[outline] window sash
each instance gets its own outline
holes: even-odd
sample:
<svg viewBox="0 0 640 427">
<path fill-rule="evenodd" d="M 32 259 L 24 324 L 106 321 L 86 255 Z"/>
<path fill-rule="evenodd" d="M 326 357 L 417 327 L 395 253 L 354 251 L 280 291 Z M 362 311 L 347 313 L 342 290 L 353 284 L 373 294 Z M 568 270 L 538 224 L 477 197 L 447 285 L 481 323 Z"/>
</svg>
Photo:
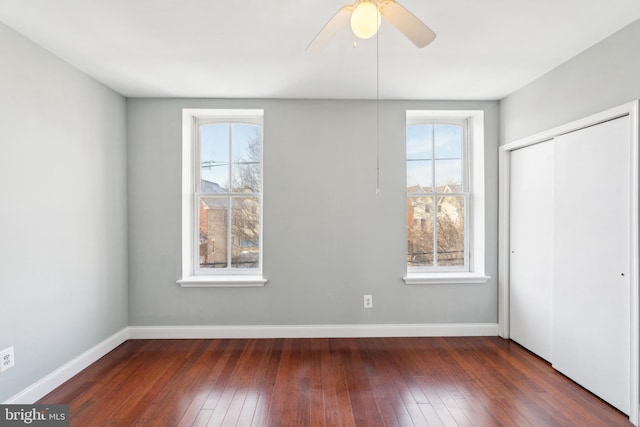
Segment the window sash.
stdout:
<svg viewBox="0 0 640 427">
<path fill-rule="evenodd" d="M 262 197 L 260 193 L 230 193 L 226 194 L 216 193 L 196 193 L 194 210 L 195 214 L 194 239 L 196 250 L 194 258 L 194 271 L 196 275 L 210 275 L 255 274 L 262 270 Z M 217 199 L 224 202 L 226 227 L 224 235 L 225 261 L 226 267 L 202 267 L 200 245 L 200 226 L 202 218 L 200 216 L 202 212 L 201 205 L 205 199 Z M 235 206 L 235 201 L 242 199 L 252 199 L 257 199 L 258 211 L 258 252 L 257 267 L 234 267 L 234 259 L 236 259 L 236 263 L 240 262 L 233 256 L 234 245 L 233 240 L 238 237 L 233 234 L 234 220 L 233 210 Z"/>
<path fill-rule="evenodd" d="M 193 166 L 194 186 L 194 193 L 202 192 L 201 185 L 202 160 L 201 151 L 200 128 L 202 126 L 217 124 L 225 124 L 229 125 L 228 135 L 229 151 L 228 163 L 229 168 L 228 177 L 228 181 L 229 191 L 211 194 L 232 194 L 233 182 L 233 174 L 234 164 L 237 168 L 238 163 L 233 161 L 233 146 L 234 136 L 233 125 L 251 125 L 260 127 L 260 152 L 259 161 L 260 169 L 259 176 L 260 174 L 259 192 L 262 192 L 263 168 L 262 154 L 263 148 L 263 135 L 262 120 L 252 120 L 246 117 L 238 118 L 230 118 L 224 119 L 208 117 L 199 117 L 194 119 L 194 162 Z"/>
<path fill-rule="evenodd" d="M 432 237 L 430 246 L 433 256 L 433 266 L 420 266 L 410 265 L 409 258 L 411 254 L 407 253 L 407 271 L 414 273 L 439 272 L 470 272 L 470 255 L 469 246 L 470 230 L 469 217 L 470 205 L 469 207 L 470 193 L 412 193 L 406 197 L 411 204 L 411 199 L 415 199 L 423 197 L 433 198 L 433 209 L 430 213 L 429 218 L 431 220 L 433 237 Z M 460 197 L 464 200 L 463 223 L 463 264 L 453 266 L 441 265 L 439 258 L 442 252 L 438 250 L 439 243 L 438 236 L 438 212 L 439 200 L 446 197 Z M 407 237 L 407 250 L 409 242 L 409 234 Z"/>
</svg>

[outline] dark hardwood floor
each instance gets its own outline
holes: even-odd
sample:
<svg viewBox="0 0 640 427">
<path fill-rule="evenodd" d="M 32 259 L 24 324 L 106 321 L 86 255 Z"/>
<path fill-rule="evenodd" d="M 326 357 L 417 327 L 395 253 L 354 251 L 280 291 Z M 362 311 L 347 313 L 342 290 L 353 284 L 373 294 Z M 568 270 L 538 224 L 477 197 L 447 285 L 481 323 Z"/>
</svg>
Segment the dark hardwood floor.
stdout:
<svg viewBox="0 0 640 427">
<path fill-rule="evenodd" d="M 552 369 L 550 365 L 511 341 L 495 337 L 456 338 L 282 339 L 174 340 L 133 340 L 126 342 L 39 401 L 47 404 L 70 403 L 71 426 L 450 426 L 630 426 L 627 417 Z"/>
</svg>

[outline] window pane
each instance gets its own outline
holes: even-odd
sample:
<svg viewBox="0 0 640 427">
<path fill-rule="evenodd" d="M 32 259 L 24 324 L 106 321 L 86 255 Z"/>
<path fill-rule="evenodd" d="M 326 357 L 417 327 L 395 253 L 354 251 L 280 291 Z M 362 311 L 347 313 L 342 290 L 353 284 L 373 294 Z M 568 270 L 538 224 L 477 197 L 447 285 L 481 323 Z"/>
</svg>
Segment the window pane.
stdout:
<svg viewBox="0 0 640 427">
<path fill-rule="evenodd" d="M 200 268 L 227 268 L 227 239 L 228 207 L 229 199 L 226 197 L 201 197 L 199 204 L 199 264 Z"/>
<path fill-rule="evenodd" d="M 447 159 L 445 160 L 435 160 L 436 176 L 436 191 L 441 193 L 444 192 L 463 192 L 462 181 L 462 159 Z"/>
<path fill-rule="evenodd" d="M 261 126 L 244 124 L 234 124 L 232 133 L 233 137 L 232 146 L 233 176 L 233 182 L 232 186 L 234 192 L 249 192 L 256 193 L 260 191 L 261 184 L 260 179 L 261 135 Z"/>
<path fill-rule="evenodd" d="M 464 266 L 465 215 L 465 198 L 462 196 L 444 196 L 438 198 L 437 217 L 437 262 L 438 266 Z"/>
<path fill-rule="evenodd" d="M 463 191 L 462 185 L 463 181 L 463 164 L 462 160 L 463 154 L 463 127 L 458 125 L 442 124 L 437 124 L 434 129 L 435 139 L 435 149 L 436 187 L 438 187 L 438 192 L 443 191 L 442 187 L 446 185 L 453 186 L 452 191 Z"/>
<path fill-rule="evenodd" d="M 462 158 L 463 138 L 463 128 L 461 125 L 443 124 L 436 124 L 434 129 L 435 137 L 435 153 L 437 159 L 448 158 Z"/>
<path fill-rule="evenodd" d="M 232 212 L 232 267 L 239 268 L 258 268 L 259 264 L 260 230 L 259 231 L 260 217 L 260 206 L 258 197 L 238 197 L 233 199 Z"/>
<path fill-rule="evenodd" d="M 406 145 L 406 150 L 407 160 L 429 160 L 433 158 L 433 144 L 432 146 L 433 138 L 433 125 L 429 124 L 425 125 L 407 126 Z"/>
<path fill-rule="evenodd" d="M 433 165 L 432 161 L 407 161 L 407 189 L 408 193 L 413 193 L 432 192 Z"/>
<path fill-rule="evenodd" d="M 229 175 L 230 171 L 229 162 L 229 124 L 208 124 L 199 127 L 200 136 L 201 192 L 219 192 L 226 191 L 229 187 Z"/>
<path fill-rule="evenodd" d="M 407 262 L 410 267 L 434 266 L 434 197 L 407 197 L 407 204 L 408 251 Z"/>
</svg>

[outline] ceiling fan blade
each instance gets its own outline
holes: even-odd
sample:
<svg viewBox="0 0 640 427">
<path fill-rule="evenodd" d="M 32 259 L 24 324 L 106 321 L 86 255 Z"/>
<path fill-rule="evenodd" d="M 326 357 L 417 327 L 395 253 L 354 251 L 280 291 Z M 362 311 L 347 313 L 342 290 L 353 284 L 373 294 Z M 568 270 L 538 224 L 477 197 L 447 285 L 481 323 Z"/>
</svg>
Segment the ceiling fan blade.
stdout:
<svg viewBox="0 0 640 427">
<path fill-rule="evenodd" d="M 419 48 L 424 47 L 430 43 L 436 38 L 436 34 L 425 24 L 409 11 L 395 1 L 384 1 L 380 6 L 380 12 L 383 17 L 410 40 Z"/>
<path fill-rule="evenodd" d="M 312 52 L 320 52 L 341 27 L 345 26 L 348 22 L 354 9 L 353 5 L 346 5 L 341 8 L 327 23 L 316 36 L 307 47 L 306 50 Z"/>
</svg>

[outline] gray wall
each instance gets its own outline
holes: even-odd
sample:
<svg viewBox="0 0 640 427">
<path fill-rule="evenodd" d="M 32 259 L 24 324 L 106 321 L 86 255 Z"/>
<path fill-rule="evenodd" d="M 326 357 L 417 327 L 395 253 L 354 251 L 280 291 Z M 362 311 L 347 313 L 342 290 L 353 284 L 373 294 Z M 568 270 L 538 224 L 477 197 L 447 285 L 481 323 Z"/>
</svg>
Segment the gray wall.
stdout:
<svg viewBox="0 0 640 427">
<path fill-rule="evenodd" d="M 84 75 L 0 23 L 0 292 L 0 349 L 14 345 L 16 366 L 0 375 L 0 402 L 8 399 L 111 335 L 127 326 L 126 159 L 125 101 L 121 96 Z"/>
<path fill-rule="evenodd" d="M 134 326 L 161 325 L 274 325 L 447 323 L 452 322 L 497 323 L 497 180 L 498 102 L 381 102 L 381 194 L 376 197 L 376 107 L 373 101 L 128 99 L 127 104 L 128 136 L 130 324 Z M 181 288 L 175 283 L 181 272 L 181 169 L 182 108 L 264 108 L 264 270 L 269 281 L 264 288 L 221 289 Z M 405 113 L 406 109 L 484 109 L 486 122 L 486 272 L 493 278 L 484 285 L 405 285 L 402 279 L 405 269 L 405 227 L 406 220 L 404 148 Z M 362 309 L 362 294 L 373 294 L 374 309 Z"/>
<path fill-rule="evenodd" d="M 615 34 L 570 60 L 528 85 L 502 100 L 500 107 L 501 145 L 610 108 L 640 98 L 640 19 Z"/>
</svg>

